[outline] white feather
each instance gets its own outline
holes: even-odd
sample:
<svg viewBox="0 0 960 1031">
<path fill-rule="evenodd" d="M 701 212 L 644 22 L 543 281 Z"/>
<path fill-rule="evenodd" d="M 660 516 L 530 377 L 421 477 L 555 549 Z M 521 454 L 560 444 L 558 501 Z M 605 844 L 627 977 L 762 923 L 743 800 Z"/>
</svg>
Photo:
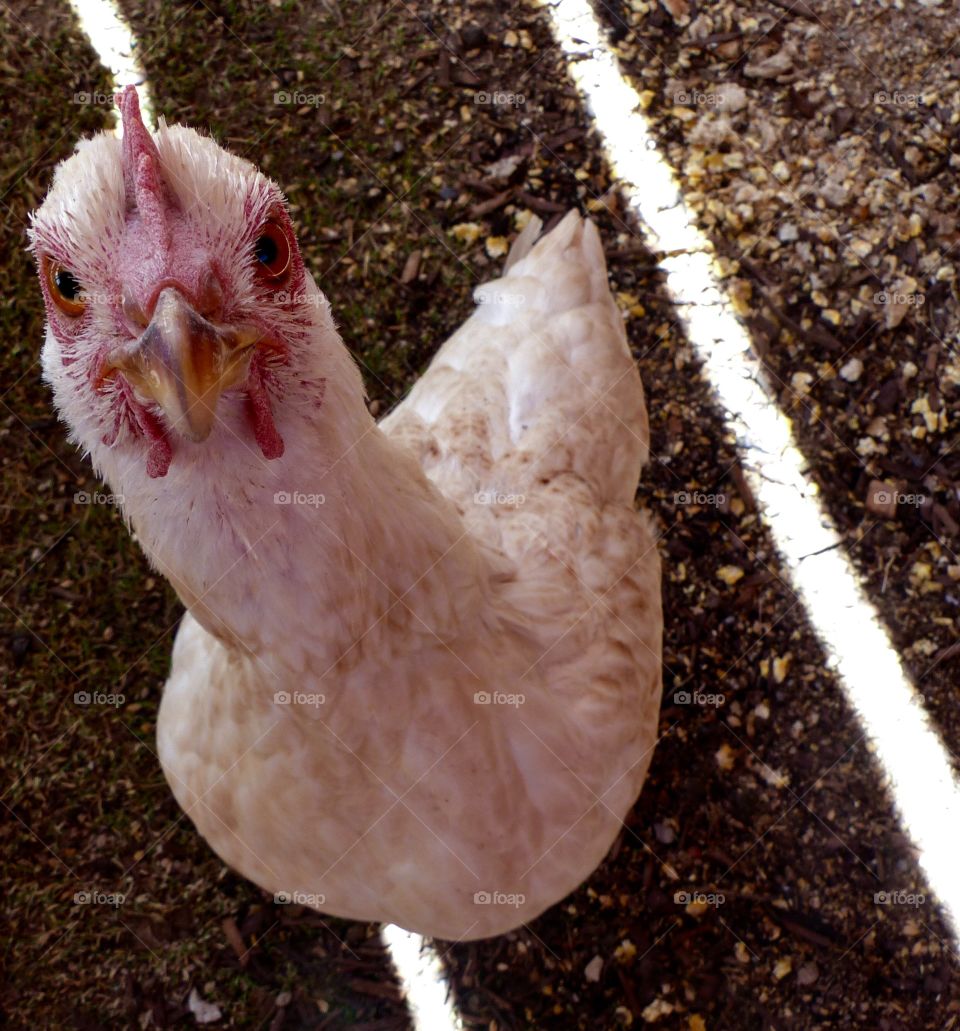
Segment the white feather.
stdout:
<svg viewBox="0 0 960 1031">
<path fill-rule="evenodd" d="M 368 416 L 358 373 L 334 327 L 326 301 L 309 278 L 304 306 L 311 319 L 311 344 L 292 361 L 274 417 L 287 448 L 281 459 L 266 462 L 251 440 L 239 394 L 221 398 L 218 427 L 202 445 L 181 440 L 166 478 L 148 479 L 139 442 L 122 437 L 108 448 L 90 395 L 63 364 L 57 339 L 49 332 L 42 362 L 62 417 L 112 486 L 152 563 L 170 579 L 186 606 L 160 711 L 158 751 L 173 792 L 206 839 L 226 862 L 268 890 L 307 893 L 324 912 L 392 923 L 429 935 L 467 940 L 502 932 L 530 920 L 578 885 L 602 859 L 641 788 L 655 742 L 661 685 L 659 567 L 652 528 L 633 503 L 648 435 L 642 389 L 609 288 L 597 229 L 573 212 L 542 241 L 527 233 L 503 278 L 477 289 L 478 310 L 443 347 L 407 399 L 377 427 Z M 40 233 L 65 232 L 85 270 L 101 268 L 103 240 L 122 230 L 123 200 L 116 141 L 100 137 L 62 168 L 36 223 Z M 210 236 L 226 248 L 243 236 L 243 200 L 259 173 L 188 129 L 160 127 L 157 139 L 165 173 L 191 217 L 208 219 Z M 278 492 L 314 500 L 276 504 Z"/>
</svg>

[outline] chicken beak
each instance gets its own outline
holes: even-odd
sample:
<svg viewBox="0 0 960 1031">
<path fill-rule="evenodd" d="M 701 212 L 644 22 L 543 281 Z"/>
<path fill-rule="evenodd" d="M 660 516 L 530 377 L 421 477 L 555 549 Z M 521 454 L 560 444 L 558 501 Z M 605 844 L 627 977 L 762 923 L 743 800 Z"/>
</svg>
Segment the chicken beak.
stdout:
<svg viewBox="0 0 960 1031">
<path fill-rule="evenodd" d="M 245 327 L 218 326 L 196 312 L 176 288 L 167 286 L 159 293 L 151 321 L 139 338 L 113 350 L 106 357 L 105 376 L 117 370 L 126 377 L 136 391 L 159 404 L 172 427 L 191 440 L 199 443 L 208 437 L 214 424 L 218 399 L 223 391 L 239 382 L 246 375 L 252 346 L 258 339 L 257 332 Z"/>
</svg>

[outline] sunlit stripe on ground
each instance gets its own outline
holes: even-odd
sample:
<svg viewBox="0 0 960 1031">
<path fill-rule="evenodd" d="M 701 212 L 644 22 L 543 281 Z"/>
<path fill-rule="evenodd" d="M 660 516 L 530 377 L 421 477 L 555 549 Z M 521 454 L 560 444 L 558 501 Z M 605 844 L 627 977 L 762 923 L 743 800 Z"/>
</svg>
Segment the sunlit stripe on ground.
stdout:
<svg viewBox="0 0 960 1031">
<path fill-rule="evenodd" d="M 83 31 L 88 37 L 102 64 L 111 71 L 115 90 L 131 83 L 137 85 L 141 111 L 146 124 L 154 125 L 155 121 L 151 95 L 136 55 L 136 42 L 129 27 L 123 19 L 116 4 L 111 0 L 69 0 Z"/>
<path fill-rule="evenodd" d="M 891 790 L 906 829 L 919 848 L 919 862 L 956 933 L 960 911 L 960 885 L 956 858 L 960 853 L 960 795 L 945 748 L 908 679 L 872 604 L 867 600 L 838 535 L 818 499 L 816 486 L 804 476 L 805 460 L 796 447 L 789 424 L 776 405 L 765 374 L 722 291 L 710 243 L 695 226 L 671 170 L 659 152 L 635 90 L 624 79 L 587 0 L 564 0 L 546 5 L 558 41 L 569 58 L 569 72 L 591 108 L 612 165 L 654 249 L 669 256 L 662 260 L 669 290 L 737 438 L 740 454 L 772 535 L 810 619 L 890 781 Z"/>
<path fill-rule="evenodd" d="M 381 933 L 389 951 L 406 996 L 408 1006 L 417 1031 L 462 1031 L 463 1025 L 448 997 L 449 990 L 445 979 L 443 965 L 435 950 L 420 936 L 402 929 L 395 925 L 385 925 Z"/>
</svg>

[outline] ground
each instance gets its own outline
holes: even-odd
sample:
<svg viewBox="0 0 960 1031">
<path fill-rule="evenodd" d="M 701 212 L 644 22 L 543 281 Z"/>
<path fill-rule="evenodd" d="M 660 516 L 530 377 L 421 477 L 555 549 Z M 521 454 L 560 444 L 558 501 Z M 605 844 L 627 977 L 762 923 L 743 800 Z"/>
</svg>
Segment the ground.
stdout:
<svg viewBox="0 0 960 1031">
<path fill-rule="evenodd" d="M 468 1028 L 609 1029 L 652 1022 L 666 1029 L 950 1028 L 959 1019 L 952 947 L 865 739 L 803 616 L 742 476 L 735 452 L 638 229 L 626 215 L 539 7 L 521 3 L 506 18 L 495 4 L 123 0 L 161 115 L 207 129 L 276 178 L 290 198 L 304 252 L 364 372 L 375 412 L 392 406 L 471 307 L 471 289 L 500 267 L 499 249 L 528 210 L 548 220 L 575 204 L 597 219 L 649 400 L 653 458 L 638 498 L 660 525 L 666 613 L 662 737 L 642 796 L 606 862 L 583 887 L 524 931 L 472 945 L 437 944 Z M 153 753 L 156 710 L 180 605 L 148 567 L 112 506 L 96 503 L 99 485 L 56 421 L 38 371 L 43 312 L 24 238 L 26 218 L 78 137 L 106 125 L 108 80 L 63 4 L 22 2 L 15 17 L 1 6 L 5 153 L 0 165 L 5 244 L 0 260 L 2 548 L 3 720 L 0 781 L 5 971 L 1 1010 L 10 1027 L 191 1027 L 190 991 L 221 1008 L 223 1027 L 403 1029 L 409 1021 L 375 929 L 281 906 L 223 868 L 175 806 Z M 950 749 L 960 747 L 955 707 L 958 507 L 956 258 L 957 27 L 940 6 L 826 2 L 816 14 L 799 0 L 687 3 L 597 3 L 704 230 L 710 235 L 839 528 Z M 927 500 L 878 512 L 871 481 Z M 912 894 L 914 905 L 876 905 L 879 891 Z M 723 695 L 717 704 L 684 704 L 677 694 Z M 125 896 L 121 904 L 83 902 L 85 893 Z M 686 905 L 691 890 L 713 896 L 709 906 Z M 82 704 L 97 691 L 117 704 Z M 717 503 L 685 503 L 697 491 Z"/>
</svg>

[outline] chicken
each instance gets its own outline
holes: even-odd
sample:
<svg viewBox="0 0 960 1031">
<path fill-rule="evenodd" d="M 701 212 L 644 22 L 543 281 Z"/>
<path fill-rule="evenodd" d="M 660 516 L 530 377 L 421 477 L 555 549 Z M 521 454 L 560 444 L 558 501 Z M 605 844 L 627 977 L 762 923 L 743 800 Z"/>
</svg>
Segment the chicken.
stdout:
<svg viewBox="0 0 960 1031">
<path fill-rule="evenodd" d="M 221 859 L 260 886 L 340 917 L 393 923 L 431 937 L 471 939 L 502 933 L 531 920 L 584 881 L 602 860 L 641 789 L 655 744 L 661 688 L 660 572 L 652 523 L 633 504 L 640 472 L 648 456 L 648 426 L 642 387 L 607 280 L 596 226 L 572 211 L 542 240 L 532 219 L 513 246 L 504 276 L 476 289 L 476 311 L 442 348 L 404 401 L 377 425 L 367 410 L 360 374 L 335 327 L 329 303 L 304 267 L 282 193 L 257 169 L 186 126 L 144 127 L 132 86 L 119 97 L 124 135 L 86 139 L 60 167 L 30 229 L 48 317 L 42 364 L 59 413 L 114 493 L 149 560 L 173 585 L 187 610 L 179 627 L 158 718 L 158 754 L 174 796 Z"/>
</svg>

